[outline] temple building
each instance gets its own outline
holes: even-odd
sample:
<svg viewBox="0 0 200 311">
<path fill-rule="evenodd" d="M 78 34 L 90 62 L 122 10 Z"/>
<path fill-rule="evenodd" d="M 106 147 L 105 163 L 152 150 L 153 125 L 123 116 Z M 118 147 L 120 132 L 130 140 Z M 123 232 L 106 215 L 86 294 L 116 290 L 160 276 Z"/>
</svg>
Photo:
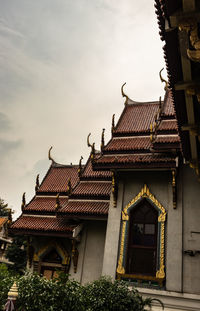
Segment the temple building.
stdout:
<svg viewBox="0 0 200 311">
<path fill-rule="evenodd" d="M 49 158 L 52 162 L 48 172 L 41 183 L 36 179 L 36 192 L 34 197 L 27 205 L 24 194 L 22 202 L 22 214 L 10 227 L 10 233 L 27 236 L 29 244 L 28 251 L 29 257 L 28 268 L 49 278 L 55 277 L 58 269 L 64 271 L 82 284 L 97 279 L 102 275 L 106 275 L 127 281 L 138 288 L 142 295 L 160 299 L 165 304 L 166 310 L 200 310 L 200 232 L 199 228 L 200 212 L 199 204 L 200 200 L 199 166 L 200 162 L 200 87 L 199 77 L 200 73 L 199 4 L 193 0 L 155 0 L 155 4 L 161 38 L 164 42 L 164 53 L 168 75 L 168 81 L 164 80 L 160 71 L 161 81 L 165 83 L 165 99 L 152 102 L 135 102 L 126 95 L 123 84 L 121 91 L 124 98 L 124 108 L 117 122 L 112 118 L 111 139 L 105 144 L 103 128 L 100 151 L 95 150 L 95 145 L 90 143 L 88 135 L 88 146 L 92 149 L 85 165 L 82 165 L 82 157 L 78 165 L 62 165 L 55 162 L 49 153 Z M 154 310 L 160 310 L 157 305 Z"/>
</svg>

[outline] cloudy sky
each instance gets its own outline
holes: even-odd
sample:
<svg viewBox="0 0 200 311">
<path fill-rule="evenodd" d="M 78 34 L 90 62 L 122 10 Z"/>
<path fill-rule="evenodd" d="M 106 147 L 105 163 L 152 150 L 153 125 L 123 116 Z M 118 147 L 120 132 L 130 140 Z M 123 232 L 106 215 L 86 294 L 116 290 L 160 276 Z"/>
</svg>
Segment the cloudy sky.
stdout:
<svg viewBox="0 0 200 311">
<path fill-rule="evenodd" d="M 57 162 L 66 164 L 78 162 L 81 155 L 87 160 L 89 152 L 86 142 L 87 134 L 91 132 L 91 141 L 96 141 L 96 147 L 99 147 L 102 128 L 106 129 L 106 141 L 110 138 L 111 119 L 114 112 L 118 118 L 125 104 L 120 91 L 122 83 L 127 82 L 125 91 L 130 98 L 137 101 L 144 101 L 157 100 L 164 91 L 158 75 L 159 71 L 164 65 L 162 46 L 159 36 L 153 0 L 42 0 L 38 1 L 26 0 L 0 0 L 0 89 L 1 93 L 0 108 L 0 196 L 16 211 L 15 216 L 19 216 L 22 192 L 26 192 L 27 201 L 33 196 L 36 176 L 40 172 L 40 181 L 50 164 L 47 156 L 49 147 L 53 146 L 52 155 Z"/>
</svg>

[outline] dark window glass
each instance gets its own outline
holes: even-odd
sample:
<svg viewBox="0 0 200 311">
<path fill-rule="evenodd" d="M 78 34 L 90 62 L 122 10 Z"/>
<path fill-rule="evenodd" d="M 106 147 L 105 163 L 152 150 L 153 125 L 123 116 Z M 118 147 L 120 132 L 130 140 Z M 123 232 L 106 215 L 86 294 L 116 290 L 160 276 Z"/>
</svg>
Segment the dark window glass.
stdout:
<svg viewBox="0 0 200 311">
<path fill-rule="evenodd" d="M 155 275 L 156 271 L 156 264 L 157 242 L 157 233 L 158 217 L 158 213 L 155 208 L 151 206 L 147 200 L 143 200 L 142 203 L 132 210 L 130 215 L 129 228 L 129 235 L 128 246 L 127 261 L 126 272 L 130 274 L 134 274 Z"/>
</svg>

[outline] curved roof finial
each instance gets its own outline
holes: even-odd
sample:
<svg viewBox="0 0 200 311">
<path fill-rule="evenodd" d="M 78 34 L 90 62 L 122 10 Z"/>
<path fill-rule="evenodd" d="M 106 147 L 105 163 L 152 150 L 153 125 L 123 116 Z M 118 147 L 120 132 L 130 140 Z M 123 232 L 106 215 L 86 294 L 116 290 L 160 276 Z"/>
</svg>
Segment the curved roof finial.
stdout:
<svg viewBox="0 0 200 311">
<path fill-rule="evenodd" d="M 91 135 L 91 133 L 89 133 L 87 137 L 87 143 L 88 147 L 91 147 L 92 149 L 92 146 L 89 140 L 89 138 Z"/>
<path fill-rule="evenodd" d="M 115 128 L 115 114 L 113 114 L 112 119 L 112 123 L 111 132 L 112 134 Z"/>
<path fill-rule="evenodd" d="M 105 128 L 102 129 L 101 143 L 101 151 L 103 151 L 105 145 L 105 141 L 104 136 Z"/>
<path fill-rule="evenodd" d="M 69 178 L 67 184 L 67 192 L 68 196 L 70 196 L 72 191 L 72 187 L 71 178 Z"/>
<path fill-rule="evenodd" d="M 91 159 L 93 159 L 95 154 L 95 143 L 91 144 L 89 140 L 89 138 L 91 134 L 90 132 L 87 137 L 87 143 L 88 147 L 91 147 Z"/>
<path fill-rule="evenodd" d="M 164 90 L 166 91 L 168 88 L 168 82 L 162 77 L 161 72 L 165 69 L 163 68 L 162 68 L 159 73 L 160 78 L 161 82 L 164 82 L 165 84 Z"/>
<path fill-rule="evenodd" d="M 35 192 L 39 191 L 38 190 L 40 185 L 39 184 L 39 175 L 38 173 L 36 179 Z"/>
<path fill-rule="evenodd" d="M 126 81 L 121 87 L 121 92 L 122 96 L 126 98 L 125 103 L 126 105 L 129 98 L 126 94 L 125 94 L 123 89 L 126 84 Z"/>
<path fill-rule="evenodd" d="M 78 172 L 79 177 L 81 177 L 82 171 L 83 170 L 82 163 L 83 158 L 82 155 L 79 161 L 79 165 Z"/>
<path fill-rule="evenodd" d="M 51 146 L 48 152 L 48 159 L 52 161 L 52 163 L 55 163 L 55 161 L 52 157 L 51 155 L 51 151 L 53 147 Z"/>
<path fill-rule="evenodd" d="M 25 191 L 22 196 L 22 200 L 21 209 L 23 212 L 25 205 L 26 207 L 26 204 Z"/>
</svg>

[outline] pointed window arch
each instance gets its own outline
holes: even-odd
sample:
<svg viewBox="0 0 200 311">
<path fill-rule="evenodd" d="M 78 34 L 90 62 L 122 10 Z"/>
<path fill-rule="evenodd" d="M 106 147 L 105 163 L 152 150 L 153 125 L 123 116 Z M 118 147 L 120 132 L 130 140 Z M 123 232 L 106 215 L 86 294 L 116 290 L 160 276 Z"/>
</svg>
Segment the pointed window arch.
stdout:
<svg viewBox="0 0 200 311">
<path fill-rule="evenodd" d="M 68 272 L 70 264 L 70 256 L 65 249 L 60 243 L 53 241 L 52 241 L 39 250 L 37 253 L 35 252 L 33 261 L 34 271 L 39 273 L 50 279 L 57 277 L 57 270 L 61 270 L 67 272 Z"/>
<path fill-rule="evenodd" d="M 164 240 L 165 230 L 166 210 L 150 191 L 146 184 L 140 192 L 122 211 L 122 219 L 121 232 L 119 256 L 118 260 L 117 273 L 118 277 L 138 279 L 143 279 L 157 281 L 161 284 L 165 277 L 164 254 Z"/>
</svg>

